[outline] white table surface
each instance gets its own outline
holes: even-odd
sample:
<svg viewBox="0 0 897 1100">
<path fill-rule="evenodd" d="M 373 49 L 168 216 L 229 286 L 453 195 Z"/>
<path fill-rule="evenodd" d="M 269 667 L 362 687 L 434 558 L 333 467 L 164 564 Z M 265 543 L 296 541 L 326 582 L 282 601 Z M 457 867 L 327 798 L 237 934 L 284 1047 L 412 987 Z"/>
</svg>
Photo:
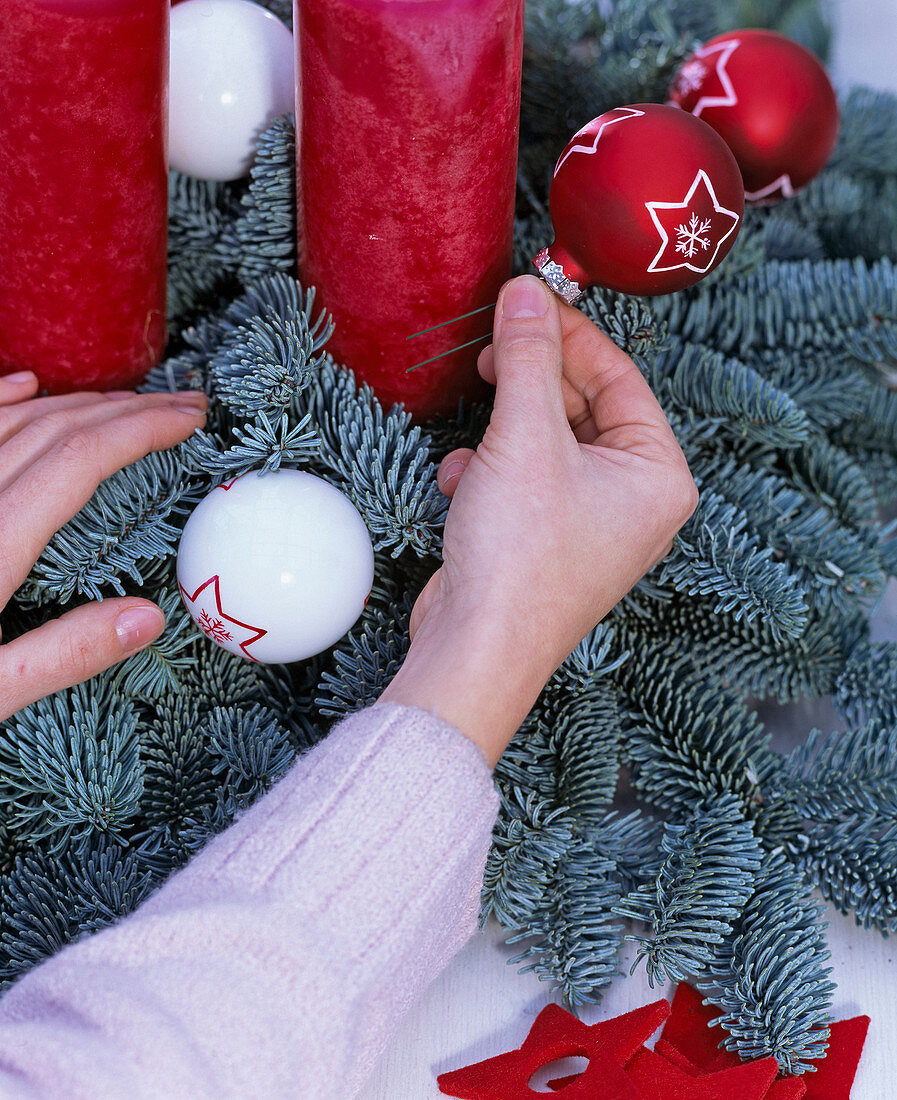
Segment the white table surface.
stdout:
<svg viewBox="0 0 897 1100">
<path fill-rule="evenodd" d="M 519 1047 L 538 1011 L 552 999 L 549 987 L 530 974 L 520 975 L 506 962 L 517 950 L 503 946 L 503 933 L 493 921 L 482 934 L 477 935 L 424 995 L 385 1054 L 358 1100 L 434 1100 L 441 1095 L 435 1085 L 435 1075 Z M 829 944 L 832 952 L 833 979 L 839 984 L 834 1001 L 835 1019 L 865 1013 L 873 1018 L 851 1100 L 896 1100 L 897 1084 L 893 1053 L 897 1040 L 897 940 L 885 940 L 877 933 L 857 928 L 852 919 L 830 912 Z M 897 91 L 897 0 L 840 0 L 836 8 L 840 30 L 832 66 L 836 84 L 847 85 L 853 80 Z M 649 988 L 642 968 L 633 976 L 619 978 L 610 988 L 601 1005 L 582 1013 L 587 1024 L 612 1016 L 672 993 L 668 988 Z M 897 638 L 897 590 L 891 592 L 876 624 L 876 635 Z M 818 714 L 795 713 L 791 726 L 805 732 L 820 720 Z"/>
</svg>

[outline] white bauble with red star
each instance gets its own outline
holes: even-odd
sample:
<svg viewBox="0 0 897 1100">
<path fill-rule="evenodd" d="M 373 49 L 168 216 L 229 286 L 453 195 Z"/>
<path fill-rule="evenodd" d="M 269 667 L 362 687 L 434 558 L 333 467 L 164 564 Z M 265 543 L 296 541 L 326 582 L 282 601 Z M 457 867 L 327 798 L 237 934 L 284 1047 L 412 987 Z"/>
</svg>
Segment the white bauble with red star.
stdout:
<svg viewBox="0 0 897 1100">
<path fill-rule="evenodd" d="M 554 290 L 571 303 L 587 285 L 596 284 L 635 295 L 659 295 L 681 290 L 699 281 L 725 258 L 736 238 L 744 212 L 744 185 L 732 152 L 710 126 L 674 107 L 641 103 L 613 109 L 591 121 L 570 140 L 556 164 L 550 192 L 550 212 L 556 240 L 533 259 L 538 271 Z"/>
<path fill-rule="evenodd" d="M 332 646 L 351 628 L 363 610 L 373 582 L 374 556 L 368 529 L 357 510 L 343 493 L 321 478 L 294 469 L 261 474 L 253 472 L 216 486 L 198 505 L 185 525 L 178 551 L 177 574 L 182 599 L 199 629 L 212 641 L 235 655 L 265 663 L 287 663 L 307 658 Z"/>
</svg>

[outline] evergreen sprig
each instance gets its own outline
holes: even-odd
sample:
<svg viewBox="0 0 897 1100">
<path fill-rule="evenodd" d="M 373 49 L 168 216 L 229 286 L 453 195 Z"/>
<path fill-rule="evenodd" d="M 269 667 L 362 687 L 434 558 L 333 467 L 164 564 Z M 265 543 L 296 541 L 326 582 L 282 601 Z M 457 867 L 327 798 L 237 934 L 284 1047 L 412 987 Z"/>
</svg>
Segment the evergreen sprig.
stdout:
<svg viewBox="0 0 897 1100">
<path fill-rule="evenodd" d="M 633 968 L 644 958 L 649 982 L 688 981 L 692 976 L 701 974 L 712 960 L 715 946 L 732 933 L 733 922 L 740 916 L 754 889 L 754 880 L 763 860 L 760 845 L 738 799 L 730 794 L 700 808 L 682 825 L 667 823 L 661 845 L 664 861 L 655 880 L 638 888 L 615 907 L 616 913 L 651 925 L 651 936 L 628 936 L 640 945 Z"/>
</svg>

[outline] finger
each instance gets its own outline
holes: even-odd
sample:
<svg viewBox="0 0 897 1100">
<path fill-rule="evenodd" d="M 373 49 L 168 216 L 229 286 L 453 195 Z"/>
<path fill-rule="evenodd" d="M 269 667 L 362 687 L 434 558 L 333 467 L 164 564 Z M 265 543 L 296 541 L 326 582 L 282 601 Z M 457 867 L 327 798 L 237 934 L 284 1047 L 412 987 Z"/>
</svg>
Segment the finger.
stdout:
<svg viewBox="0 0 897 1100">
<path fill-rule="evenodd" d="M 35 398 L 20 404 L 7 406 L 0 413 L 0 445 L 6 442 L 28 424 L 40 417 L 54 412 L 77 408 L 104 402 L 110 395 L 88 392 L 79 392 L 70 394 L 41 398 Z"/>
<path fill-rule="evenodd" d="M 626 444 L 628 438 L 637 447 L 639 440 L 675 440 L 666 417 L 652 390 L 631 358 L 624 352 L 583 313 L 565 304 L 561 304 L 560 311 L 563 334 L 564 376 L 573 391 L 580 395 L 596 427 L 598 440 L 604 444 L 607 433 L 616 434 L 614 445 Z"/>
<path fill-rule="evenodd" d="M 181 397 L 167 394 L 135 395 L 119 399 L 100 396 L 100 400 L 77 401 L 51 408 L 43 415 L 32 415 L 14 436 L 6 441 L 0 450 L 0 492 L 7 488 L 30 466 L 68 436 L 79 431 L 99 428 L 114 418 L 147 408 L 168 408 L 182 404 L 187 407 L 206 408 L 207 402 L 206 395 L 193 391 Z M 36 407 L 42 403 L 38 401 L 30 403 Z M 83 397 L 89 395 L 69 395 Z"/>
<path fill-rule="evenodd" d="M 559 426 L 567 427 L 561 390 L 562 362 L 562 336 L 557 299 L 542 281 L 532 276 L 522 276 L 508 282 L 502 289 L 497 307 L 493 357 L 496 379 L 495 414 L 529 433 L 545 428 L 553 432 Z"/>
<path fill-rule="evenodd" d="M 592 421 L 589 406 L 581 393 L 574 389 L 564 373 L 561 383 L 562 393 L 566 417 L 578 440 L 585 443 L 593 443 L 598 434 Z M 496 382 L 493 346 L 489 344 L 479 355 L 477 364 L 480 375 L 488 383 L 494 386 Z"/>
<path fill-rule="evenodd" d="M 478 354 L 477 365 L 480 376 L 488 383 L 494 386 L 496 382 L 493 348 L 491 342 Z"/>
<path fill-rule="evenodd" d="M 80 429 L 62 439 L 18 477 L 0 496 L 0 608 L 4 605 L 23 581 L 51 537 L 88 502 L 100 483 L 118 470 L 151 452 L 168 448 L 189 437 L 204 421 L 205 414 L 201 409 L 153 406 L 96 425 Z"/>
<path fill-rule="evenodd" d="M 38 381 L 36 375 L 30 371 L 18 371 L 0 377 L 0 406 L 11 405 L 30 399 L 38 389 Z"/>
<path fill-rule="evenodd" d="M 450 498 L 454 495 L 456 489 L 475 452 L 469 448 L 458 448 L 444 457 L 437 471 L 437 484 L 444 495 Z"/>
<path fill-rule="evenodd" d="M 421 624 L 438 597 L 441 585 L 441 567 L 430 578 L 415 602 L 409 621 L 409 633 L 410 639 L 412 642 Z"/>
<path fill-rule="evenodd" d="M 145 600 L 123 597 L 87 604 L 41 626 L 0 648 L 0 719 L 5 719 L 23 707 L 43 697 L 86 680 L 121 661 L 158 638 L 165 626 L 164 614 L 157 606 Z"/>
</svg>

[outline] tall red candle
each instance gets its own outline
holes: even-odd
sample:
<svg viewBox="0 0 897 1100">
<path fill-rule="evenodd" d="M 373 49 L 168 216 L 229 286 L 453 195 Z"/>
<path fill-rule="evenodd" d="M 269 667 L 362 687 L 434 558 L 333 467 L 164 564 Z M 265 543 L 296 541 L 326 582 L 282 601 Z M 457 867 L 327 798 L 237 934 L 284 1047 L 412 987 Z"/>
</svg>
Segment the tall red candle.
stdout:
<svg viewBox="0 0 897 1100">
<path fill-rule="evenodd" d="M 299 271 L 304 283 L 315 286 L 337 323 L 330 350 L 372 386 L 383 403 L 402 402 L 417 418 L 455 410 L 459 398 L 480 393 L 475 359 L 484 341 L 408 372 L 406 368 L 490 332 L 493 318 L 487 311 L 408 341 L 407 336 L 494 302 L 500 286 L 510 275 L 521 81 L 523 0 L 295 0 L 295 27 L 298 52 L 297 161 Z"/>
<path fill-rule="evenodd" d="M 31 369 L 50 392 L 133 386 L 159 360 L 164 345 L 167 224 L 167 128 L 168 0 L 0 0 L 0 371 Z"/>
</svg>

